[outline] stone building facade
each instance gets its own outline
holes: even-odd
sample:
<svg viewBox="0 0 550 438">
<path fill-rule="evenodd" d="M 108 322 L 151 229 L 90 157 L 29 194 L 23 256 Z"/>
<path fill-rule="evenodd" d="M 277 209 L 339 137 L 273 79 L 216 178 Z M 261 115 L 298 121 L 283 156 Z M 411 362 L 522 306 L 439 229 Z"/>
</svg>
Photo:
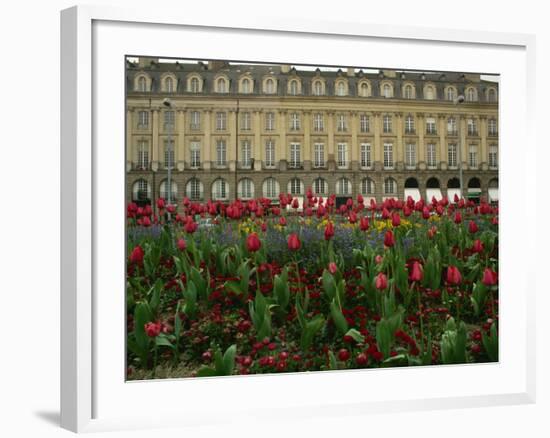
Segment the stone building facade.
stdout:
<svg viewBox="0 0 550 438">
<path fill-rule="evenodd" d="M 268 197 L 277 200 L 279 192 L 302 196 L 309 187 L 318 195 L 336 194 L 341 199 L 361 195 L 381 201 L 385 198 L 452 196 L 460 191 L 459 170 L 462 161 L 464 195 L 475 198 L 483 195 L 493 201 L 498 200 L 498 83 L 485 80 L 474 74 L 345 69 L 302 69 L 286 65 L 231 64 L 224 62 L 161 62 L 151 57 L 127 63 L 127 131 L 126 135 L 127 201 L 154 202 L 160 196 L 168 198 L 167 172 L 171 167 L 172 199 L 179 201 L 185 197 L 199 201 L 211 199 L 229 202 L 236 198 Z M 456 103 L 459 95 L 466 97 L 464 103 Z"/>
</svg>

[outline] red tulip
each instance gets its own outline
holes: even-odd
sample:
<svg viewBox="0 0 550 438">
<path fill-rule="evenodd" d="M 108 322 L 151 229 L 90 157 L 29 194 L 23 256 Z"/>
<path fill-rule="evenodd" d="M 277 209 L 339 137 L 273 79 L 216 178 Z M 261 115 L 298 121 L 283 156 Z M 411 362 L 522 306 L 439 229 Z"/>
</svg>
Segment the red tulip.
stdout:
<svg viewBox="0 0 550 438">
<path fill-rule="evenodd" d="M 340 361 L 347 361 L 350 357 L 351 356 L 349 351 L 345 349 L 341 349 L 338 353 L 338 357 Z"/>
<path fill-rule="evenodd" d="M 412 266 L 409 277 L 410 281 L 417 282 L 421 281 L 423 277 L 423 272 L 421 264 L 419 262 L 415 261 Z"/>
<path fill-rule="evenodd" d="M 399 214 L 398 213 L 394 213 L 392 216 L 392 225 L 393 227 L 397 227 L 400 226 L 401 222 L 401 219 Z"/>
<path fill-rule="evenodd" d="M 332 262 L 330 262 L 328 266 L 328 269 L 330 273 L 334 275 L 337 271 L 338 269 L 336 263 Z"/>
<path fill-rule="evenodd" d="M 454 203 L 458 203 L 459 202 L 459 198 L 457 194 L 454 194 L 453 201 L 454 199 Z"/>
<path fill-rule="evenodd" d="M 395 245 L 395 239 L 392 231 L 391 230 L 387 230 L 384 237 L 384 245 L 387 247 L 391 247 Z"/>
<path fill-rule="evenodd" d="M 261 228 L 262 232 L 266 232 L 267 230 L 267 225 L 264 221 L 261 225 Z"/>
<path fill-rule="evenodd" d="M 484 272 L 483 273 L 482 283 L 486 286 L 492 286 L 497 284 L 498 279 L 498 275 L 496 272 L 489 268 L 485 268 Z"/>
<path fill-rule="evenodd" d="M 382 211 L 382 219 L 386 220 L 387 219 L 390 217 L 390 214 L 386 207 L 384 207 Z"/>
<path fill-rule="evenodd" d="M 422 218 L 426 220 L 430 218 L 430 209 L 429 211 L 428 207 L 424 206 L 422 210 Z"/>
<path fill-rule="evenodd" d="M 362 366 L 366 366 L 368 362 L 368 357 L 365 353 L 361 353 L 357 355 L 356 360 L 357 365 Z"/>
<path fill-rule="evenodd" d="M 255 233 L 251 233 L 247 238 L 246 242 L 248 251 L 250 252 L 254 252 L 258 251 L 261 247 L 261 242 L 257 234 Z"/>
<path fill-rule="evenodd" d="M 360 223 L 360 228 L 363 232 L 364 231 L 368 230 L 369 226 L 369 220 L 367 216 L 365 216 L 361 218 Z"/>
<path fill-rule="evenodd" d="M 325 228 L 324 234 L 325 240 L 329 240 L 333 237 L 335 233 L 334 228 L 334 224 L 333 226 L 332 222 L 328 222 Z"/>
<path fill-rule="evenodd" d="M 383 261 L 383 257 L 380 255 L 376 255 L 375 258 L 375 263 L 378 265 L 382 263 Z"/>
<path fill-rule="evenodd" d="M 142 250 L 141 246 L 137 245 L 132 251 L 130 257 L 130 259 L 131 263 L 136 264 L 141 264 L 143 263 L 144 253 L 143 248 Z"/>
<path fill-rule="evenodd" d="M 189 234 L 191 234 L 195 232 L 197 230 L 198 226 L 189 215 L 186 223 L 184 227 L 185 232 Z"/>
<path fill-rule="evenodd" d="M 158 209 L 164 209 L 165 207 L 165 202 L 164 198 L 159 198 L 157 201 L 157 205 Z"/>
<path fill-rule="evenodd" d="M 461 274 L 457 267 L 455 266 L 450 265 L 447 269 L 447 273 L 446 277 L 447 283 L 454 285 L 456 285 L 460 284 L 461 280 Z"/>
<path fill-rule="evenodd" d="M 298 209 L 299 207 L 299 203 L 297 198 L 295 198 L 292 202 L 291 207 L 294 209 Z"/>
<path fill-rule="evenodd" d="M 462 216 L 460 212 L 458 210 L 455 214 L 454 221 L 456 224 L 460 224 L 462 221 Z"/>
<path fill-rule="evenodd" d="M 428 238 L 432 239 L 435 235 L 437 231 L 437 228 L 434 226 L 433 226 L 428 230 L 427 235 L 428 233 Z"/>
<path fill-rule="evenodd" d="M 364 199 L 362 195 L 360 194 L 358 194 L 357 199 L 358 204 L 362 204 L 364 203 Z"/>
<path fill-rule="evenodd" d="M 151 221 L 149 217 L 150 216 L 144 216 L 141 221 L 142 226 L 147 227 L 151 226 Z"/>
<path fill-rule="evenodd" d="M 473 234 L 477 232 L 478 231 L 478 227 L 476 222 L 472 220 L 469 223 L 469 232 Z"/>
<path fill-rule="evenodd" d="M 484 248 L 484 246 L 480 239 L 476 239 L 478 240 L 475 240 L 472 247 L 472 251 L 475 253 L 479 253 L 483 252 Z"/>
<path fill-rule="evenodd" d="M 285 217 L 283 216 L 281 216 L 279 220 L 279 225 L 284 226 L 286 226 L 287 222 Z"/>
<path fill-rule="evenodd" d="M 144 325 L 145 332 L 147 336 L 152 337 L 156 337 L 161 333 L 162 325 L 160 322 L 149 322 Z"/>
<path fill-rule="evenodd" d="M 349 215 L 349 221 L 351 224 L 355 224 L 357 221 L 357 215 L 355 211 L 351 211 Z"/>
<path fill-rule="evenodd" d="M 184 239 L 182 238 L 180 238 L 177 242 L 178 249 L 181 251 L 184 251 L 186 248 L 186 243 Z"/>
<path fill-rule="evenodd" d="M 375 282 L 375 287 L 379 290 L 384 290 L 386 289 L 388 285 L 388 281 L 386 276 L 384 273 L 380 272 L 376 277 Z"/>
<path fill-rule="evenodd" d="M 288 246 L 288 249 L 292 251 L 296 251 L 300 249 L 301 245 L 300 239 L 299 238 L 297 234 L 293 233 L 289 235 L 287 242 Z"/>
</svg>

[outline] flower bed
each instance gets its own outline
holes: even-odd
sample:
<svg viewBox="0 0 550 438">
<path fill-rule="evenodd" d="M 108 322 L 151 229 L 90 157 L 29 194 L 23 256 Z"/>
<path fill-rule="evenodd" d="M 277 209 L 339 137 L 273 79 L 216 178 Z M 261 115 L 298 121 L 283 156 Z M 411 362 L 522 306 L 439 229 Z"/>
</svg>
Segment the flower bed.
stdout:
<svg viewBox="0 0 550 438">
<path fill-rule="evenodd" d="M 281 195 L 276 205 L 268 199 L 237 201 L 229 205 L 211 202 L 200 204 L 184 200 L 181 205 L 167 205 L 161 198 L 157 204 L 158 217 L 149 206 L 128 205 L 127 322 L 127 378 L 135 379 L 330 370 L 498 361 L 498 209 L 483 202 L 479 205 L 463 200 L 402 201 L 391 199 L 378 206 L 373 200 L 366 206 L 361 196 L 336 209 L 334 196 L 319 199 L 308 191 L 302 210 L 290 195 Z"/>
</svg>

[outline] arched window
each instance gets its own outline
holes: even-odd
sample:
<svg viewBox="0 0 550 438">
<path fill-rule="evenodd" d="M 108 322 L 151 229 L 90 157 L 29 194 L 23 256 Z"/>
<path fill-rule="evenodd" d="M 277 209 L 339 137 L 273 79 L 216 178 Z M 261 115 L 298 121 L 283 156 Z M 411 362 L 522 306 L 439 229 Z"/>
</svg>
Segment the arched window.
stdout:
<svg viewBox="0 0 550 438">
<path fill-rule="evenodd" d="M 454 100 L 456 97 L 456 92 L 454 88 L 452 87 L 448 87 L 446 93 L 446 97 L 448 101 L 454 101 Z"/>
<path fill-rule="evenodd" d="M 275 93 L 275 83 L 273 79 L 270 78 L 266 80 L 265 87 L 265 93 L 267 94 L 271 94 Z"/>
<path fill-rule="evenodd" d="M 467 101 L 472 102 L 476 100 L 476 92 L 474 88 L 468 88 L 467 92 L 467 96 L 466 97 Z"/>
<path fill-rule="evenodd" d="M 326 195 L 328 191 L 328 186 L 326 180 L 320 177 L 316 179 L 315 179 L 313 183 L 313 190 L 316 195 Z"/>
<path fill-rule="evenodd" d="M 369 86 L 368 83 L 364 82 L 362 82 L 359 89 L 360 89 L 360 96 L 364 97 L 368 97 L 370 94 Z"/>
<path fill-rule="evenodd" d="M 167 185 L 167 180 L 163 180 L 160 185 L 160 197 L 165 199 L 165 200 L 173 203 L 177 201 L 177 184 L 175 181 L 171 181 L 171 190 L 170 197 L 169 199 L 169 194 L 167 189 L 168 183 Z"/>
<path fill-rule="evenodd" d="M 213 200 L 227 200 L 229 197 L 229 186 L 226 180 L 221 178 L 217 178 L 213 183 L 212 186 L 212 191 L 211 196 Z"/>
<path fill-rule="evenodd" d="M 242 93 L 246 94 L 250 93 L 250 81 L 248 78 L 244 78 L 242 82 Z"/>
<path fill-rule="evenodd" d="M 304 185 L 301 179 L 300 179 L 296 177 L 289 180 L 287 189 L 288 193 L 292 194 L 293 195 L 303 195 L 304 193 Z"/>
<path fill-rule="evenodd" d="M 289 84 L 289 94 L 291 95 L 295 95 L 299 94 L 298 85 L 298 81 L 296 80 L 291 80 Z"/>
<path fill-rule="evenodd" d="M 384 194 L 389 195 L 395 195 L 397 192 L 397 184 L 394 178 L 389 177 L 384 180 Z"/>
<path fill-rule="evenodd" d="M 495 178 L 490 180 L 488 186 L 488 190 L 489 202 L 498 202 L 499 196 L 499 192 L 498 187 L 499 187 L 498 183 L 498 179 Z"/>
<path fill-rule="evenodd" d="M 384 84 L 383 89 L 383 97 L 388 98 L 392 97 L 392 95 L 391 86 L 388 84 Z"/>
<path fill-rule="evenodd" d="M 497 101 L 497 97 L 496 90 L 492 88 L 488 90 L 488 101 L 491 102 L 495 102 Z"/>
<path fill-rule="evenodd" d="M 344 82 L 338 82 L 337 85 L 336 90 L 336 94 L 339 96 L 345 96 L 346 94 L 346 87 Z"/>
<path fill-rule="evenodd" d="M 241 199 L 252 199 L 254 196 L 254 184 L 251 178 L 244 178 L 239 181 L 238 186 L 238 197 Z"/>
<path fill-rule="evenodd" d="M 352 193 L 351 183 L 350 180 L 344 177 L 339 179 L 336 184 L 336 191 L 338 195 L 351 195 Z"/>
<path fill-rule="evenodd" d="M 425 99 L 429 100 L 433 100 L 434 98 L 434 88 L 431 86 L 427 86 L 425 90 L 426 90 L 425 97 Z"/>
<path fill-rule="evenodd" d="M 200 86 L 199 79 L 195 77 L 193 77 L 190 82 L 190 89 L 189 91 L 193 93 L 197 93 L 200 92 Z"/>
<path fill-rule="evenodd" d="M 173 93 L 174 91 L 174 81 L 172 77 L 167 77 L 165 80 L 165 91 L 168 93 Z"/>
<path fill-rule="evenodd" d="M 313 94 L 317 96 L 319 96 L 323 94 L 323 85 L 321 81 L 318 80 L 313 83 Z"/>
<path fill-rule="evenodd" d="M 202 182 L 197 178 L 192 178 L 187 182 L 186 187 L 186 196 L 192 201 L 199 201 L 203 199 L 204 193 L 204 187 Z"/>
<path fill-rule="evenodd" d="M 271 177 L 264 180 L 262 187 L 263 192 L 263 196 L 266 198 L 274 199 L 278 197 L 279 195 L 280 189 L 278 181 L 274 178 Z"/>
<path fill-rule="evenodd" d="M 404 88 L 404 96 L 402 96 L 406 99 L 412 99 L 413 97 L 413 89 L 411 85 L 406 85 Z"/>
<path fill-rule="evenodd" d="M 362 195 L 373 195 L 375 192 L 375 185 L 374 181 L 370 178 L 363 178 L 361 182 L 361 191 Z"/>
<path fill-rule="evenodd" d="M 149 184 L 145 179 L 140 179 L 135 181 L 132 187 L 133 201 L 147 201 L 151 199 L 151 189 Z"/>
<path fill-rule="evenodd" d="M 219 78 L 216 83 L 218 93 L 226 93 L 227 91 L 226 80 L 223 78 Z"/>
<path fill-rule="evenodd" d="M 137 87 L 139 92 L 146 92 L 147 90 L 147 81 L 145 77 L 142 76 L 138 78 L 138 87 Z"/>
</svg>

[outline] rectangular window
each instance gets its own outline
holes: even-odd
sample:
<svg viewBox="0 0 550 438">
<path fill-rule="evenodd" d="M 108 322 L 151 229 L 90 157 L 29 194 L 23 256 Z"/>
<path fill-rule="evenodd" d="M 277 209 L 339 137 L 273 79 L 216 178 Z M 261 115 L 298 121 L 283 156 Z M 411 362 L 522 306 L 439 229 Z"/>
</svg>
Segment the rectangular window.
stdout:
<svg viewBox="0 0 550 438">
<path fill-rule="evenodd" d="M 451 167 L 457 167 L 457 145 L 453 143 L 449 143 L 451 144 L 448 144 L 448 166 Z"/>
<path fill-rule="evenodd" d="M 293 113 L 291 114 L 290 125 L 290 130 L 297 131 L 295 130 L 300 130 L 300 117 L 298 113 Z"/>
<path fill-rule="evenodd" d="M 227 120 L 226 113 L 224 112 L 217 112 L 216 115 L 216 129 L 219 130 L 225 130 L 227 129 L 226 124 Z"/>
<path fill-rule="evenodd" d="M 218 140 L 216 144 L 216 165 L 219 167 L 223 167 L 227 166 L 227 153 L 226 144 L 225 140 Z"/>
<path fill-rule="evenodd" d="M 427 118 L 426 121 L 426 133 L 429 134 L 437 134 L 436 123 L 435 118 Z"/>
<path fill-rule="evenodd" d="M 497 134 L 497 123 L 496 119 L 489 119 L 488 124 L 488 135 L 491 136 L 496 136 Z"/>
<path fill-rule="evenodd" d="M 468 135 L 472 136 L 476 136 L 477 134 L 477 123 L 475 119 L 471 118 L 469 119 L 468 120 Z"/>
<path fill-rule="evenodd" d="M 497 168 L 498 166 L 498 147 L 495 145 L 491 145 L 489 148 L 489 166 L 492 168 Z"/>
<path fill-rule="evenodd" d="M 371 144 L 369 143 L 362 143 L 361 146 L 361 153 L 360 157 L 361 161 L 361 167 L 364 168 L 371 168 L 372 166 L 372 159 Z"/>
<path fill-rule="evenodd" d="M 143 129 L 144 129 L 148 128 L 149 124 L 149 112 L 147 111 L 139 111 L 138 114 L 138 128 Z"/>
<path fill-rule="evenodd" d="M 171 168 L 171 170 L 174 166 L 174 142 L 173 140 L 167 141 L 169 140 L 165 140 L 164 143 L 164 166 L 166 169 Z"/>
<path fill-rule="evenodd" d="M 241 116 L 241 129 L 244 130 L 250 130 L 251 128 L 251 114 L 248 112 L 243 112 Z"/>
<path fill-rule="evenodd" d="M 324 114 L 318 113 L 314 115 L 314 131 L 315 131 L 319 132 L 324 130 L 324 124 L 323 115 Z"/>
<path fill-rule="evenodd" d="M 191 142 L 190 145 L 191 158 L 191 162 L 190 164 L 192 168 L 199 168 L 200 166 L 200 142 Z"/>
<path fill-rule="evenodd" d="M 457 135 L 457 126 L 456 119 L 453 117 L 452 117 L 448 119 L 447 127 L 447 131 L 448 135 Z"/>
<path fill-rule="evenodd" d="M 347 129 L 347 125 L 346 118 L 344 114 L 338 114 L 337 117 L 337 131 L 342 132 L 346 131 Z"/>
<path fill-rule="evenodd" d="M 387 169 L 393 169 L 394 164 L 393 157 L 393 144 L 391 143 L 384 143 L 384 168 Z"/>
<path fill-rule="evenodd" d="M 293 168 L 297 168 L 301 167 L 301 151 L 300 144 L 298 143 L 291 143 L 290 146 L 290 167 Z"/>
<path fill-rule="evenodd" d="M 241 143 L 241 167 L 244 168 L 250 168 L 251 166 L 251 144 L 249 140 L 243 140 Z"/>
<path fill-rule="evenodd" d="M 167 130 L 173 130 L 175 126 L 175 112 L 173 111 L 165 111 L 164 114 L 164 129 Z"/>
<path fill-rule="evenodd" d="M 365 133 L 369 132 L 370 130 L 370 121 L 369 116 L 365 114 L 361 114 L 360 117 L 360 132 Z"/>
<path fill-rule="evenodd" d="M 270 168 L 275 167 L 275 144 L 273 140 L 267 140 L 265 144 L 265 167 L 266 167 Z"/>
<path fill-rule="evenodd" d="M 325 165 L 324 144 L 322 143 L 315 143 L 314 146 L 314 167 L 324 167 Z"/>
<path fill-rule="evenodd" d="M 337 148 L 337 166 L 340 168 L 347 168 L 348 164 L 348 150 L 347 143 L 338 143 Z"/>
<path fill-rule="evenodd" d="M 430 142 L 427 146 L 427 166 L 430 168 L 435 168 L 436 166 L 436 145 Z"/>
<path fill-rule="evenodd" d="M 148 142 L 145 140 L 139 140 L 137 147 L 137 162 L 136 164 L 138 169 L 146 170 L 149 166 L 149 159 Z"/>
<path fill-rule="evenodd" d="M 200 128 L 200 112 L 198 111 L 191 111 L 190 116 L 190 129 L 193 130 L 199 130 Z"/>
<path fill-rule="evenodd" d="M 409 134 L 413 134 L 415 131 L 415 122 L 413 117 L 412 116 L 408 116 L 405 120 L 405 133 Z"/>
<path fill-rule="evenodd" d="M 411 143 L 407 144 L 406 143 L 405 158 L 405 164 L 407 168 L 411 169 L 416 167 L 416 145 Z"/>
<path fill-rule="evenodd" d="M 391 133 L 392 131 L 392 120 L 391 116 L 387 115 L 384 115 L 383 118 L 383 132 L 386 133 Z"/>
<path fill-rule="evenodd" d="M 473 144 L 469 146 L 469 153 L 468 157 L 469 167 L 472 168 L 477 168 L 478 164 L 477 155 L 477 145 Z"/>
<path fill-rule="evenodd" d="M 271 131 L 275 129 L 275 115 L 273 112 L 269 112 L 267 113 L 266 114 L 266 120 L 265 118 L 266 126 L 265 128 L 267 131 Z"/>
</svg>

